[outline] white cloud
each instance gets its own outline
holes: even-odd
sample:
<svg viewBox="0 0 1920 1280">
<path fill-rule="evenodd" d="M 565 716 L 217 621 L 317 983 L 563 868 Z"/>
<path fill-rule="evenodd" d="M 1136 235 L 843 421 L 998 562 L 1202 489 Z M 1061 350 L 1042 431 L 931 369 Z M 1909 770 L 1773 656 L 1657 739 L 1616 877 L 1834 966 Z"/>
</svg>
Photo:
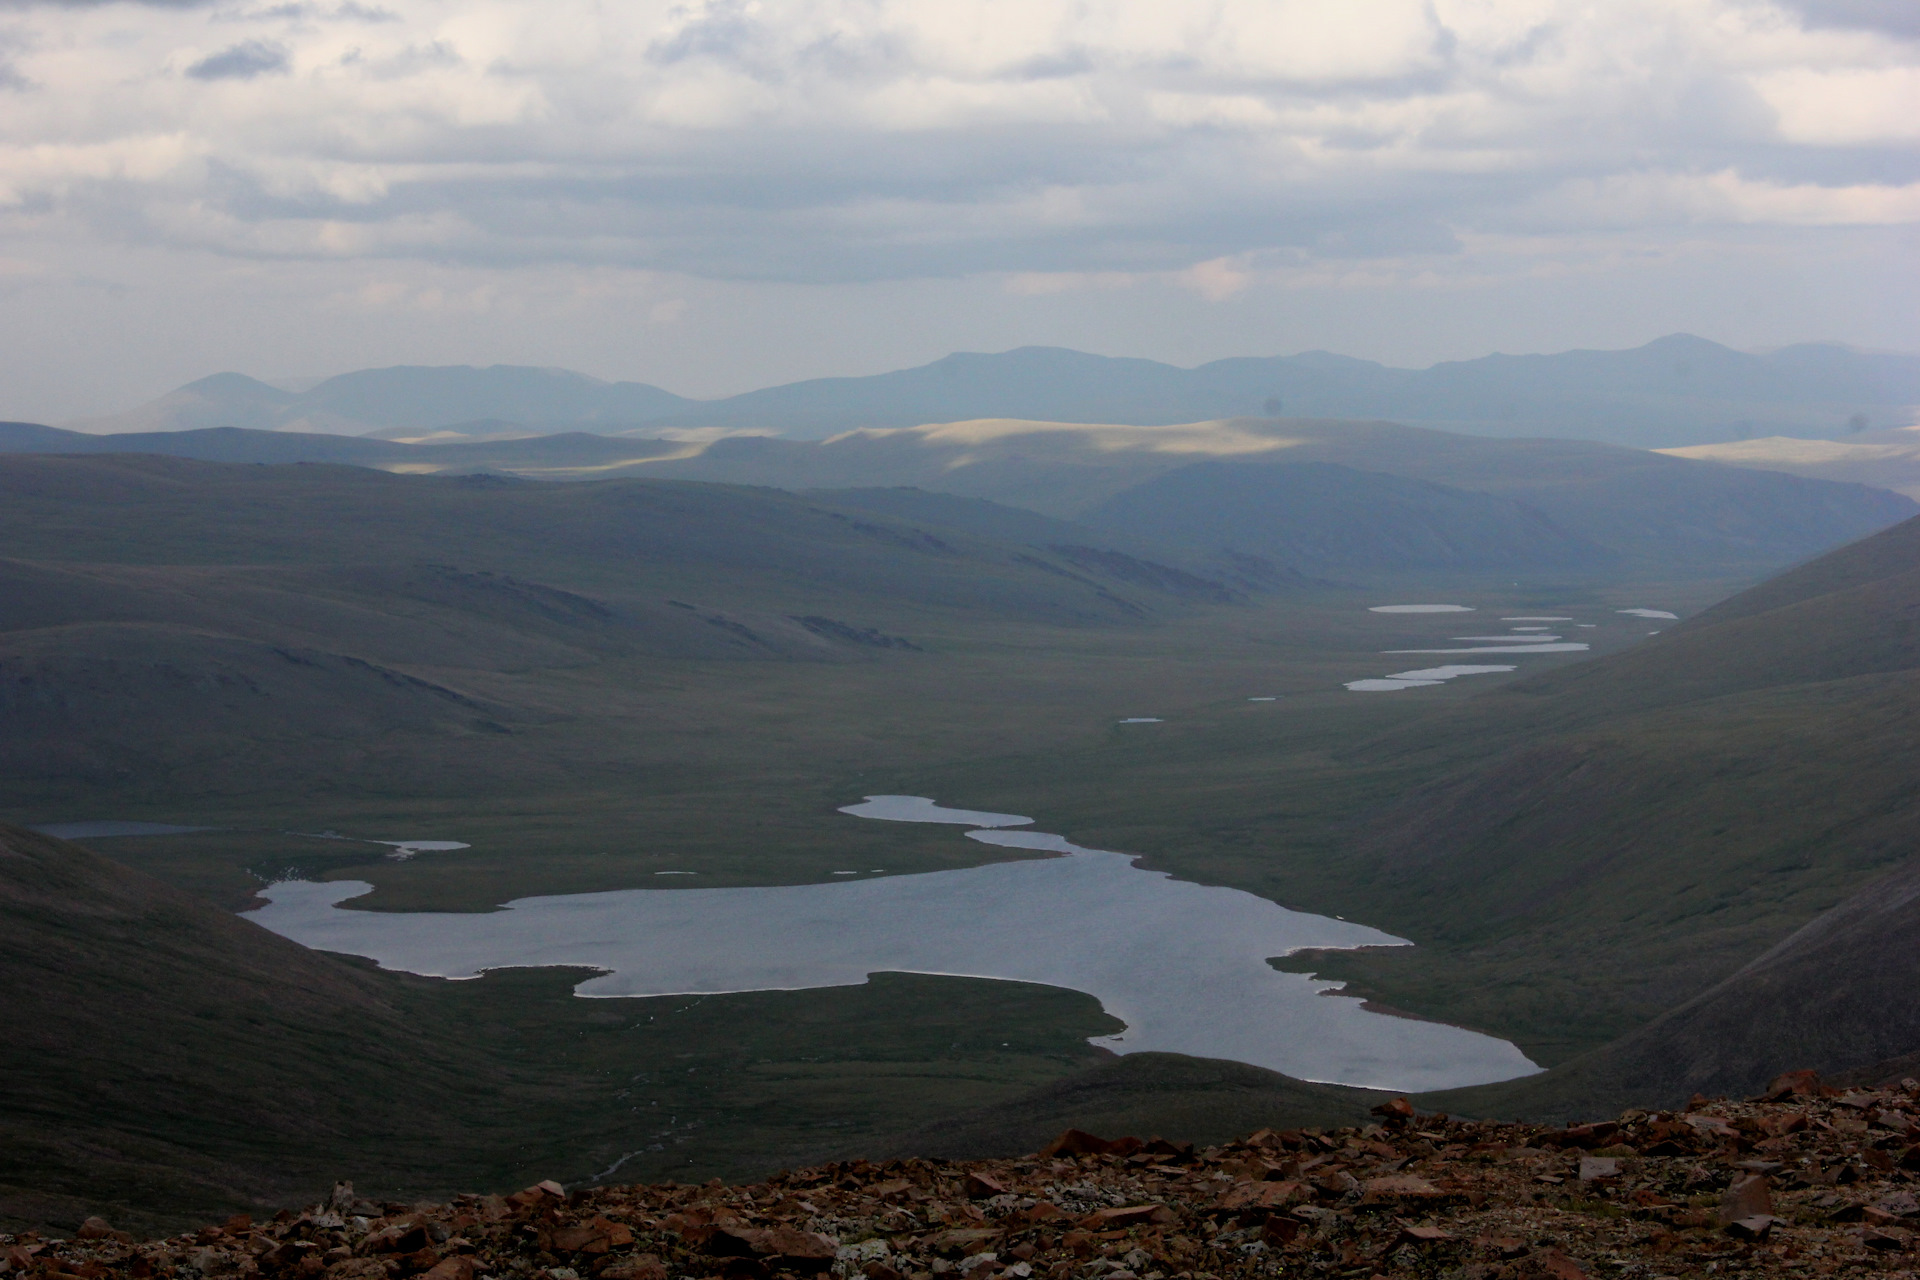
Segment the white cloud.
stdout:
<svg viewBox="0 0 1920 1280">
<path fill-rule="evenodd" d="M 1790 142 L 1815 146 L 1909 144 L 1920 140 L 1920 66 L 1894 66 L 1888 67 L 1790 68 L 1755 78 L 1757 92 L 1778 113 L 1780 134 Z"/>
</svg>

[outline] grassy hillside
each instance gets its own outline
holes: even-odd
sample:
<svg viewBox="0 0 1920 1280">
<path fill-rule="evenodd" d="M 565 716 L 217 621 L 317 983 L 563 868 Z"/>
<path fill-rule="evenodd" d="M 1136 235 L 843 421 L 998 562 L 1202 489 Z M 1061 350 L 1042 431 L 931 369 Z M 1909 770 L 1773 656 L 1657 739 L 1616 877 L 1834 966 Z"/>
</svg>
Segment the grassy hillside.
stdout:
<svg viewBox="0 0 1920 1280">
<path fill-rule="evenodd" d="M 1238 598 L 1236 587 L 1122 555 L 1020 546 L 772 491 L 634 480 L 562 487 L 501 480 L 406 477 L 329 466 L 233 467 L 152 457 L 7 457 L 0 467 L 0 695 L 10 730 L 0 737 L 0 807 L 23 819 L 69 817 L 76 805 L 224 805 L 251 796 L 287 815 L 328 794 L 365 799 L 670 789 L 707 767 L 751 773 L 803 755 L 799 725 L 839 703 L 838 734 L 872 734 L 860 710 L 926 678 L 947 656 L 1019 635 L 1070 663 L 1076 636 L 1124 632 Z M 845 765 L 869 748 L 845 739 L 834 748 Z"/>
<path fill-rule="evenodd" d="M 1920 934 L 1920 860 L 1909 858 L 1891 873 L 1877 878 L 1722 981 L 1620 1039 L 1544 1075 L 1506 1084 L 1431 1095 L 1429 1104 L 1462 1113 L 1563 1117 L 1604 1114 L 1609 1107 L 1644 1106 L 1679 1107 L 1695 1094 L 1745 1096 L 1760 1092 L 1781 1072 L 1812 1068 L 1833 1079 L 1863 1072 L 1867 1084 L 1908 1073 L 1920 1042 Z"/>
</svg>

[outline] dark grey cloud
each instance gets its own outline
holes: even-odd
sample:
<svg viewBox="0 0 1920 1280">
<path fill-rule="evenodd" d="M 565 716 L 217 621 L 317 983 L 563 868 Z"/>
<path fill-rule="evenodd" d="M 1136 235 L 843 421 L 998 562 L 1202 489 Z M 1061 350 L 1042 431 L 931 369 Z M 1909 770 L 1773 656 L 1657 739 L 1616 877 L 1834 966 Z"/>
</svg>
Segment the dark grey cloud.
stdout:
<svg viewBox="0 0 1920 1280">
<path fill-rule="evenodd" d="M 116 3 L 132 3 L 145 7 L 165 9 L 189 9 L 209 7 L 220 0 L 0 0 L 0 11 L 9 11 L 51 9 L 88 9 L 99 8 Z"/>
<path fill-rule="evenodd" d="M 1788 6 L 1801 15 L 1808 26 L 1875 31 L 1901 37 L 1920 38 L 1920 0 L 1787 0 Z"/>
<path fill-rule="evenodd" d="M 260 75 L 286 72 L 289 67 L 289 52 L 284 46 L 264 40 L 248 40 L 203 59 L 187 67 L 185 74 L 191 78 L 208 81 L 231 79 L 251 79 Z"/>
</svg>

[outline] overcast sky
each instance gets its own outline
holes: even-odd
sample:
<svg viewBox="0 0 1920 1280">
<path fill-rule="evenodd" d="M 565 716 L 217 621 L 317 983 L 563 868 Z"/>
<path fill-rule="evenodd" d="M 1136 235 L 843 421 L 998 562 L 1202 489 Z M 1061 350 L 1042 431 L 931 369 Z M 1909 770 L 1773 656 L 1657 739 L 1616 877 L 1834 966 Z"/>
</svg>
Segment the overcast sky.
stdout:
<svg viewBox="0 0 1920 1280">
<path fill-rule="evenodd" d="M 305 377 L 394 362 L 552 364 L 708 396 L 806 376 L 875 372 L 965 351 L 1044 343 L 1179 362 L 1320 348 L 1410 365 L 1501 351 L 1628 346 L 1680 329 L 1746 348 L 1817 339 L 1920 351 L 1920 2 L 1905 0 L 319 0 L 315 3 L 0 3 L 0 416 L 48 421 L 119 409 L 211 371 Z"/>
</svg>

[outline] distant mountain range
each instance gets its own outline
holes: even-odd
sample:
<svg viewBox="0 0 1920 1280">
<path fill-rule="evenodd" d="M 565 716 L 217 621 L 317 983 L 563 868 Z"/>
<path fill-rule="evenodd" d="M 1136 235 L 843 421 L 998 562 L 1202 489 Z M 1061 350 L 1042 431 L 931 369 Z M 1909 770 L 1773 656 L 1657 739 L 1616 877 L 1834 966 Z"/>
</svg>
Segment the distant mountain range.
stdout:
<svg viewBox="0 0 1920 1280">
<path fill-rule="evenodd" d="M 1909 425 L 1920 399 L 1920 356 L 1861 353 L 1835 345 L 1806 344 L 1756 356 L 1688 335 L 1672 335 L 1630 350 L 1487 357 L 1410 370 L 1323 352 L 1219 360 L 1189 369 L 1143 359 L 1105 357 L 1052 347 L 1027 347 L 996 354 L 956 353 L 924 366 L 866 377 L 812 379 L 709 401 L 692 400 L 644 383 L 607 382 L 565 370 L 510 366 L 398 367 L 343 373 L 297 394 L 233 372 L 203 378 L 124 414 L 66 425 L 90 432 L 115 433 L 233 427 L 415 438 L 450 429 L 476 433 L 760 431 L 808 441 L 862 428 L 895 428 L 989 417 L 1150 426 L 1231 417 L 1383 418 L 1483 435 L 1580 438 L 1642 447 L 1701 445 L 1775 435 L 1826 438 Z"/>
</svg>

